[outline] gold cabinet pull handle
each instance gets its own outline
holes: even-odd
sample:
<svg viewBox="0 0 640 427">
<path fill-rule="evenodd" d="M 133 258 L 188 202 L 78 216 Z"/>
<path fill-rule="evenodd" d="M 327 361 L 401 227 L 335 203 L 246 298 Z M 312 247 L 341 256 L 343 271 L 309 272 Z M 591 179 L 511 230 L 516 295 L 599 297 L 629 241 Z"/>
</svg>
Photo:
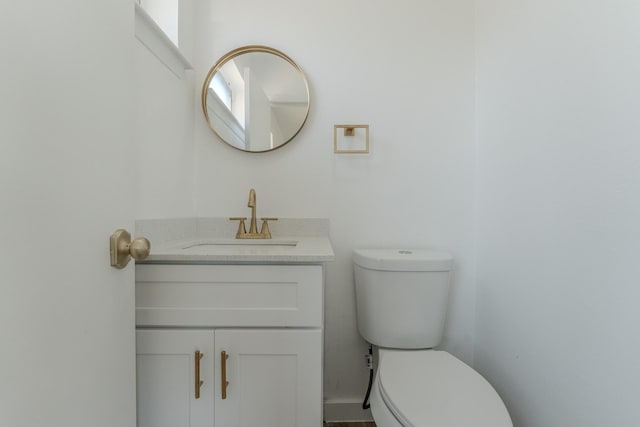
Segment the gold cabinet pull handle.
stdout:
<svg viewBox="0 0 640 427">
<path fill-rule="evenodd" d="M 227 398 L 227 387 L 230 383 L 227 381 L 226 366 L 226 362 L 229 357 L 229 355 L 225 352 L 227 351 L 222 351 L 221 354 L 221 391 L 221 397 L 223 400 Z"/>
<path fill-rule="evenodd" d="M 195 354 L 195 399 L 199 399 L 200 398 L 200 394 L 201 386 L 202 386 L 204 382 L 201 378 L 200 373 L 200 362 L 204 355 L 204 353 L 199 352 L 201 351 L 196 351 Z"/>
</svg>

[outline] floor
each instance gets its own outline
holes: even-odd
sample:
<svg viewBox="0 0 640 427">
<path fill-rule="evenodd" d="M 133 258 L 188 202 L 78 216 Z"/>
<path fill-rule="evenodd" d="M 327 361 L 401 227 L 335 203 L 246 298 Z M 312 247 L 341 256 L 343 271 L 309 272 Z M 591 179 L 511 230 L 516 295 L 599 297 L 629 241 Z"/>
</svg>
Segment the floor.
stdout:
<svg viewBox="0 0 640 427">
<path fill-rule="evenodd" d="M 373 422 L 328 422 L 330 423 L 325 422 L 324 425 L 326 427 L 376 427 L 376 424 Z"/>
</svg>

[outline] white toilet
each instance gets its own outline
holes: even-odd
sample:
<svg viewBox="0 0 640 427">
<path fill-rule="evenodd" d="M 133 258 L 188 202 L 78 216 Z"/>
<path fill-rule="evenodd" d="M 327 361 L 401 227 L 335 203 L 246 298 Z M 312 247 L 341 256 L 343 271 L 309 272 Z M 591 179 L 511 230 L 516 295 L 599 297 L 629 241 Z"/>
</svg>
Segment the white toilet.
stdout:
<svg viewBox="0 0 640 427">
<path fill-rule="evenodd" d="M 355 271 L 358 329 L 364 339 L 378 348 L 377 368 L 369 402 L 377 427 L 512 427 L 512 422 L 503 402 L 490 384 L 476 371 L 447 352 L 432 349 L 441 342 L 444 327 L 453 257 L 445 252 L 429 250 L 363 249 L 354 251 L 353 258 Z"/>
</svg>

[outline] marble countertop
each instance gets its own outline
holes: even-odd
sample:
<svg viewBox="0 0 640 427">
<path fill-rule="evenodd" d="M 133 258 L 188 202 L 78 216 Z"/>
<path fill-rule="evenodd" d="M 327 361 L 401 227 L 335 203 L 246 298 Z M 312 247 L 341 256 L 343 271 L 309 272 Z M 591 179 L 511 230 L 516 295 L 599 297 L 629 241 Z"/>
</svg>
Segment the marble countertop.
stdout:
<svg viewBox="0 0 640 427">
<path fill-rule="evenodd" d="M 334 260 L 335 256 L 328 235 L 328 226 L 326 232 L 323 225 L 314 228 L 300 227 L 300 221 L 293 223 L 296 227 L 279 230 L 272 229 L 273 239 L 236 239 L 227 231 L 230 227 L 223 222 L 225 233 L 218 233 L 209 225 L 217 222 L 202 223 L 185 233 L 184 223 L 179 226 L 179 232 L 175 232 L 177 222 L 168 222 L 164 219 L 162 223 L 155 222 L 137 224 L 137 231 L 145 235 L 151 235 L 151 252 L 148 258 L 136 263 L 143 264 L 207 264 L 230 263 L 322 263 Z M 162 236 L 168 234 L 164 231 L 169 230 L 168 237 Z"/>
</svg>

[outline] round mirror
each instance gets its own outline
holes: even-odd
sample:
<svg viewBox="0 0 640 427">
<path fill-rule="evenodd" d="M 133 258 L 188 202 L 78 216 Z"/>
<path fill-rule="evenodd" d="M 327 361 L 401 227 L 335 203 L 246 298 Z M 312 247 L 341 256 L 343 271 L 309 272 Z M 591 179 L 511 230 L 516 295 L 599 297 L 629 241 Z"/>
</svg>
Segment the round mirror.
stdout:
<svg viewBox="0 0 640 427">
<path fill-rule="evenodd" d="M 209 126 L 224 142 L 237 149 L 250 152 L 264 152 L 273 150 L 283 146 L 294 138 L 302 128 L 307 118 L 310 104 L 309 88 L 303 72 L 293 60 L 280 51 L 264 46 L 246 46 L 234 50 L 226 54 L 211 68 L 204 82 L 202 93 L 202 104 L 205 117 Z"/>
</svg>

